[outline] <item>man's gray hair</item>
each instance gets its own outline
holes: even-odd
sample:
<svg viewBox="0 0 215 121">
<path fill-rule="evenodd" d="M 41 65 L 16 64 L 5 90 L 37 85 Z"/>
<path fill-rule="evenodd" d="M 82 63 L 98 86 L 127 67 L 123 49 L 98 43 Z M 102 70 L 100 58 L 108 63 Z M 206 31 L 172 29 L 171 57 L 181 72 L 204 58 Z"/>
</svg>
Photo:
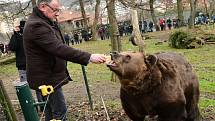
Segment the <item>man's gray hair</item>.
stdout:
<svg viewBox="0 0 215 121">
<path fill-rule="evenodd" d="M 42 3 L 51 3 L 53 1 L 51 0 L 37 0 L 37 6 L 38 6 Z"/>
</svg>

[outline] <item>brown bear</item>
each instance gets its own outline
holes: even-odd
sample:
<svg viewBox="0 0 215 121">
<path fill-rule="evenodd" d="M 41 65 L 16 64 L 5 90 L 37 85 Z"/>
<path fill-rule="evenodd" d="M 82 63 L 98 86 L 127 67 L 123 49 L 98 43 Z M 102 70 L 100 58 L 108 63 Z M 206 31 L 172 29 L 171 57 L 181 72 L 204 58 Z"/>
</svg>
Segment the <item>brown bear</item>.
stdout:
<svg viewBox="0 0 215 121">
<path fill-rule="evenodd" d="M 157 121 L 200 121 L 200 115 L 198 107 L 199 95 L 199 85 L 197 77 L 193 71 L 191 66 L 181 55 L 174 53 L 158 53 L 151 55 L 146 56 L 144 53 L 139 52 L 115 53 L 117 52 L 111 54 L 112 60 L 107 65 L 118 77 L 121 84 L 120 95 L 122 106 L 129 118 L 135 121 L 144 121 L 145 115 L 153 116 L 157 116 Z"/>
</svg>

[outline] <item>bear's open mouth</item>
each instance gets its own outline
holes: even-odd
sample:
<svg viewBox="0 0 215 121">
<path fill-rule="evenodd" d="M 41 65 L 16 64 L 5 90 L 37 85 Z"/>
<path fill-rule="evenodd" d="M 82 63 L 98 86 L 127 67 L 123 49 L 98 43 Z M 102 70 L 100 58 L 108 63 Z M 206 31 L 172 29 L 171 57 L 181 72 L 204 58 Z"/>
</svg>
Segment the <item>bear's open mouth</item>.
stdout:
<svg viewBox="0 0 215 121">
<path fill-rule="evenodd" d="M 111 61 L 108 63 L 107 64 L 108 67 L 117 67 L 116 63 L 112 60 L 113 61 Z"/>
</svg>

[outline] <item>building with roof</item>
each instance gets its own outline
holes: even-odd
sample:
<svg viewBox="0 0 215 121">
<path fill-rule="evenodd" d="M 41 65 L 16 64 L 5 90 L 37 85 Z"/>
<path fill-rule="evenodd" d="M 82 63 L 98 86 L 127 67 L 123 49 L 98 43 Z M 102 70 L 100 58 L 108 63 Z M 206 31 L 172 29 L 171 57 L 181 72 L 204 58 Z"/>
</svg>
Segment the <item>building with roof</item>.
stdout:
<svg viewBox="0 0 215 121">
<path fill-rule="evenodd" d="M 74 30 L 83 28 L 84 26 L 84 18 L 82 16 L 81 12 L 68 10 L 63 10 L 65 11 L 62 11 L 58 17 L 58 21 L 61 25 L 65 25 L 71 29 L 69 30 Z M 90 14 L 88 14 L 86 15 L 87 19 L 89 25 L 87 26 L 91 26 L 93 22 L 94 16 Z"/>
</svg>

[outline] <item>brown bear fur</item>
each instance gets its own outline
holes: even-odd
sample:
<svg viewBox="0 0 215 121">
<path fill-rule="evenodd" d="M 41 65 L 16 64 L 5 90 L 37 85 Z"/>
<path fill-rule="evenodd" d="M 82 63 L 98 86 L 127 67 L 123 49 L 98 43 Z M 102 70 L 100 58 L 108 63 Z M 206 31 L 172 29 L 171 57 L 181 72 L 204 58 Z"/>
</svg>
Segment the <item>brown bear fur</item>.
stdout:
<svg viewBox="0 0 215 121">
<path fill-rule="evenodd" d="M 191 66 L 181 55 L 174 53 L 159 53 L 152 55 L 147 56 L 142 53 L 135 53 L 130 52 L 126 53 L 116 53 L 112 54 L 112 60 L 107 66 L 117 75 L 119 79 L 121 84 L 120 95 L 122 106 L 129 118 L 135 121 L 144 121 L 145 115 L 154 116 L 158 116 L 158 121 L 200 121 L 200 116 L 198 107 L 199 93 L 199 85 L 197 77 L 193 71 Z"/>
</svg>

